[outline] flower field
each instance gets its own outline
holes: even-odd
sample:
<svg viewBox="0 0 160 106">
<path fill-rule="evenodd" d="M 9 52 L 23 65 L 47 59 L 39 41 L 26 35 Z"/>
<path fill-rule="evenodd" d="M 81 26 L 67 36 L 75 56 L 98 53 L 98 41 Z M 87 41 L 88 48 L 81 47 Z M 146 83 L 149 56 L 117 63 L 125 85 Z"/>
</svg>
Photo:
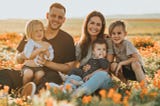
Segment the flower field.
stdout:
<svg viewBox="0 0 160 106">
<path fill-rule="evenodd" d="M 146 73 L 147 87 L 144 86 L 144 82 L 143 81 L 139 83 L 134 81 L 129 81 L 128 85 L 126 85 L 118 80 L 114 78 L 115 87 L 107 91 L 103 90 L 101 90 L 95 95 L 91 95 L 85 96 L 81 98 L 72 98 L 70 97 L 71 93 L 70 91 L 71 87 L 70 86 L 66 87 L 66 89 L 67 93 L 63 93 L 61 89 L 57 89 L 55 88 L 53 89 L 46 83 L 47 90 L 41 90 L 39 94 L 34 96 L 32 99 L 28 97 L 28 99 L 20 98 L 19 97 L 15 98 L 14 98 L 7 93 L 9 87 L 5 86 L 4 89 L 0 90 L 0 106 L 54 106 L 159 106 L 160 104 L 160 44 L 159 39 L 158 37 L 148 36 L 131 36 L 133 37 L 128 37 L 138 49 L 144 60 L 145 64 Z M 8 68 L 9 69 L 21 69 L 22 65 L 16 64 L 15 61 L 16 47 L 21 39 L 23 37 L 22 36 L 16 33 L 3 33 L 5 34 L 0 34 L 0 69 Z M 76 41 L 80 38 L 78 37 L 74 37 L 75 41 Z"/>
</svg>

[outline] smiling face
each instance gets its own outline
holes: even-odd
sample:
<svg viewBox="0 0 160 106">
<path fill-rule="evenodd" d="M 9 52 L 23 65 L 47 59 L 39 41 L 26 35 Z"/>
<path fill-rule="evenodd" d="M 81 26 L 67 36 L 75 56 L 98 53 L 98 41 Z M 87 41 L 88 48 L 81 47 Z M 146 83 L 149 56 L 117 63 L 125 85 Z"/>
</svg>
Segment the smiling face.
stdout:
<svg viewBox="0 0 160 106">
<path fill-rule="evenodd" d="M 118 25 L 120 26 L 115 26 L 110 34 L 111 38 L 114 44 L 115 43 L 117 45 L 121 43 L 124 39 L 127 33 L 126 32 L 122 26 L 123 25 Z"/>
<path fill-rule="evenodd" d="M 94 43 L 93 54 L 96 59 L 103 58 L 105 58 L 107 54 L 106 55 L 107 47 L 106 49 L 106 44 L 100 44 L 96 43 L 95 45 Z"/>
<path fill-rule="evenodd" d="M 43 38 L 44 34 L 44 30 L 42 25 L 41 24 L 37 24 L 35 25 L 34 26 L 31 34 L 31 38 L 35 41 L 41 41 Z"/>
<path fill-rule="evenodd" d="M 65 20 L 65 13 L 64 9 L 53 7 L 52 7 L 49 12 L 48 14 L 47 12 L 48 26 L 48 27 L 52 29 L 53 30 L 57 30 L 61 27 Z"/>
<path fill-rule="evenodd" d="M 97 37 L 97 36 L 100 32 L 102 28 L 102 22 L 100 18 L 101 17 L 95 16 L 91 18 L 90 19 L 87 25 L 87 30 L 90 35 L 91 39 L 93 36 L 93 38 Z"/>
</svg>

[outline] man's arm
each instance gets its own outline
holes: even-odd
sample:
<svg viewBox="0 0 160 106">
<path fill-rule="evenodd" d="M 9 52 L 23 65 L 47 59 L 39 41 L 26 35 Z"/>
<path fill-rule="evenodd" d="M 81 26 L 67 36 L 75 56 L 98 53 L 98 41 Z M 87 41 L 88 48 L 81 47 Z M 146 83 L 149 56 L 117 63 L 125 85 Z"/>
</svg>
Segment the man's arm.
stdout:
<svg viewBox="0 0 160 106">
<path fill-rule="evenodd" d="M 76 66 L 76 62 L 75 61 L 67 62 L 69 63 L 60 64 L 62 63 L 57 63 L 49 61 L 46 61 L 44 65 L 49 68 L 54 69 L 52 70 L 56 70 L 63 73 L 67 73 L 73 68 Z"/>
<path fill-rule="evenodd" d="M 19 53 L 19 51 L 16 55 L 16 62 L 19 64 L 23 64 L 26 58 L 25 57 L 24 53 L 23 52 Z"/>
<path fill-rule="evenodd" d="M 64 63 L 57 63 L 49 61 L 46 60 L 41 58 L 42 57 L 38 57 L 37 62 L 38 63 L 47 67 L 51 69 L 56 70 L 63 73 L 68 73 L 72 68 L 77 67 L 75 66 L 79 63 L 77 61 L 73 61 L 69 62 L 62 64 Z"/>
<path fill-rule="evenodd" d="M 14 58 L 16 58 L 16 62 L 20 64 L 24 63 L 25 57 L 25 56 L 23 52 L 26 42 L 27 44 L 26 38 L 27 37 L 23 36 L 22 40 L 21 40 L 16 49 L 17 49 L 16 57 Z"/>
</svg>

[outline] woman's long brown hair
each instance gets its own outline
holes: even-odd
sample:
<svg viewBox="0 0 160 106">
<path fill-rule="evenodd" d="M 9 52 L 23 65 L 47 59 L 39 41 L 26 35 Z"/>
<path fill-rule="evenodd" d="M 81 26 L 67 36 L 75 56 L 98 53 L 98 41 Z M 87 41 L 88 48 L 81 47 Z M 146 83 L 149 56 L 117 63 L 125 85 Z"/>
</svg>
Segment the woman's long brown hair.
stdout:
<svg viewBox="0 0 160 106">
<path fill-rule="evenodd" d="M 86 18 L 86 19 L 84 23 L 84 25 L 82 29 L 82 35 L 79 42 L 81 50 L 81 56 L 80 60 L 81 60 L 85 57 L 87 56 L 88 51 L 89 47 L 91 44 L 91 38 L 89 33 L 88 32 L 87 27 L 88 23 L 92 17 L 96 16 L 100 17 L 100 18 L 102 22 L 102 27 L 100 32 L 97 37 L 98 38 L 104 38 L 105 25 L 106 25 L 105 19 L 102 13 L 101 13 L 97 11 L 94 11 L 90 13 Z"/>
</svg>

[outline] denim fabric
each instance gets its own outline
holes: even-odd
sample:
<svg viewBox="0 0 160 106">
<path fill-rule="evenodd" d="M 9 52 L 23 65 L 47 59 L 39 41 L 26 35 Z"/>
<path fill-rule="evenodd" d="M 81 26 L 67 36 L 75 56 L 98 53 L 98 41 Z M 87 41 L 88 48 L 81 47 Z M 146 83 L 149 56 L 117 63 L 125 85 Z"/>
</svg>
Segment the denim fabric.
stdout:
<svg viewBox="0 0 160 106">
<path fill-rule="evenodd" d="M 106 89 L 106 90 L 112 87 L 113 86 L 111 77 L 110 77 L 108 73 L 103 71 L 98 71 L 94 73 L 92 77 L 78 88 L 75 92 L 79 92 L 83 91 L 83 94 L 80 95 L 87 94 L 88 95 L 94 92 L 99 89 Z"/>
<path fill-rule="evenodd" d="M 76 75 L 71 75 L 70 77 L 69 75 L 64 83 L 64 89 L 65 87 L 65 86 L 69 84 L 70 86 L 71 84 L 72 89 L 76 89 L 78 87 L 70 82 L 71 80 L 75 80 L 80 82 L 81 81 L 82 82 L 83 81 L 82 78 Z M 59 87 L 61 86 L 55 83 L 52 82 L 48 84 L 52 87 Z"/>
<path fill-rule="evenodd" d="M 71 75 L 69 76 L 68 77 L 65 82 L 64 85 L 65 86 L 68 84 L 70 84 L 74 90 L 75 89 L 78 87 L 70 82 L 71 80 L 75 80 L 81 82 L 79 81 L 83 81 L 81 77 L 76 75 Z"/>
</svg>

